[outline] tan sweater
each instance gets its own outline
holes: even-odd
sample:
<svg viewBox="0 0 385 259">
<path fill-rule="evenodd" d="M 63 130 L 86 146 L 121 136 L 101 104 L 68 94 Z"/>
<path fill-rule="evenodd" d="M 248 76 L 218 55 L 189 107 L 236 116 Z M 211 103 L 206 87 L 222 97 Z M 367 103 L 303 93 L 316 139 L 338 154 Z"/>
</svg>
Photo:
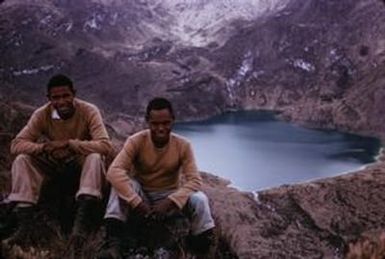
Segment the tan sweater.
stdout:
<svg viewBox="0 0 385 259">
<path fill-rule="evenodd" d="M 36 110 L 30 118 L 27 124 L 18 134 L 11 144 L 11 153 L 16 154 L 38 154 L 42 152 L 43 147 L 43 143 L 38 143 L 37 140 L 42 137 L 52 141 L 57 140 L 69 140 L 69 145 L 76 153 L 84 155 L 92 153 L 99 153 L 104 155 L 108 155 L 112 149 L 111 143 L 98 108 L 94 105 L 76 98 L 74 99 L 75 111 L 74 116 L 66 120 L 52 118 L 53 108 L 49 102 Z"/>
<path fill-rule="evenodd" d="M 179 135 L 172 133 L 169 142 L 165 148 L 158 149 L 154 146 L 151 139 L 151 135 L 149 130 L 143 130 L 128 138 L 123 148 L 112 163 L 107 173 L 107 178 L 118 193 L 120 197 L 128 202 L 132 207 L 136 207 L 142 200 L 132 189 L 131 180 L 133 178 L 139 182 L 145 191 L 177 190 L 168 197 L 180 208 L 184 206 L 189 196 L 193 191 L 197 191 L 200 187 L 202 180 L 197 168 L 192 150 L 188 141 Z M 183 174 L 186 179 L 185 183 L 181 184 L 180 178 Z"/>
</svg>

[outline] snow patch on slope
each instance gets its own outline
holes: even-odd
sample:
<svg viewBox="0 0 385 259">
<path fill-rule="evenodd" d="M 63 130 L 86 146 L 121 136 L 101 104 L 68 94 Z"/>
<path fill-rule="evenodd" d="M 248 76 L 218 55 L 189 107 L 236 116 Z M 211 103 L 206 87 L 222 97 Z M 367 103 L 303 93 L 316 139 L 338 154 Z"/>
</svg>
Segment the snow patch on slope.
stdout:
<svg viewBox="0 0 385 259">
<path fill-rule="evenodd" d="M 273 13 L 280 10 L 286 6 L 289 1 L 285 0 L 222 0 L 220 1 L 212 0 L 152 0 L 152 5 L 157 8 L 155 11 L 161 8 L 174 18 L 170 27 L 170 33 L 178 37 L 183 42 L 191 44 L 195 46 L 203 46 L 208 44 L 212 41 L 219 40 L 229 32 L 226 28 L 230 23 L 236 20 L 241 20 L 250 21 L 258 18 L 264 15 Z"/>
</svg>

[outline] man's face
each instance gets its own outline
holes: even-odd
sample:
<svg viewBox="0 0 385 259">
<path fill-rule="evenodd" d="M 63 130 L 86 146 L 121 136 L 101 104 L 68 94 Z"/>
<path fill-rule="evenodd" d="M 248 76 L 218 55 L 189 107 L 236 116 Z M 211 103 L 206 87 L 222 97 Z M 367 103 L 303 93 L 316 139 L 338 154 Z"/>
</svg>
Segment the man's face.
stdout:
<svg viewBox="0 0 385 259">
<path fill-rule="evenodd" d="M 48 94 L 48 97 L 52 105 L 57 111 L 59 115 L 62 119 L 66 119 L 71 118 L 74 113 L 75 109 L 73 103 L 75 95 L 74 94 L 69 86 L 56 86 L 52 88 L 51 88 Z"/>
<path fill-rule="evenodd" d="M 162 109 L 160 110 L 151 110 L 149 114 L 148 121 L 149 126 L 151 133 L 152 140 L 155 146 L 160 148 L 161 147 L 165 146 L 168 142 L 174 120 L 173 117 L 168 109 Z"/>
</svg>

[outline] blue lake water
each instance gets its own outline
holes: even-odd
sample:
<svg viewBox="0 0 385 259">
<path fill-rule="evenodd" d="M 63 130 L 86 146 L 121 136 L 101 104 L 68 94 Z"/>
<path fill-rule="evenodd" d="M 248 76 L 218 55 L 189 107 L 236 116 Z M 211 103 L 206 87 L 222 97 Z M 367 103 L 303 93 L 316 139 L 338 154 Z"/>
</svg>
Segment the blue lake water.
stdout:
<svg viewBox="0 0 385 259">
<path fill-rule="evenodd" d="M 242 190 L 251 191 L 263 189 L 286 184 L 296 183 L 333 176 L 359 169 L 363 165 L 374 161 L 380 147 L 380 143 L 378 139 L 331 131 L 308 129 L 275 119 L 274 114 L 267 112 L 237 112 L 221 115 L 205 121 L 181 123 L 175 125 L 175 132 L 188 138 L 192 144 L 199 169 L 222 177 L 231 180 L 232 185 Z"/>
</svg>

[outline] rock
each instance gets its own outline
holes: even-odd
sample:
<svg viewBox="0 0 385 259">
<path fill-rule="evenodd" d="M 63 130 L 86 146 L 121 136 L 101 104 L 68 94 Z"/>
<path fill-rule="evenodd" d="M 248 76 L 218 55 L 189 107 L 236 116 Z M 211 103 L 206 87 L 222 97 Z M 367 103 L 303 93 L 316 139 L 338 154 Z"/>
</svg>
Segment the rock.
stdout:
<svg viewBox="0 0 385 259">
<path fill-rule="evenodd" d="M 385 168 L 383 162 L 378 162 L 360 171 L 332 178 L 295 185 L 286 185 L 268 190 L 260 191 L 254 194 L 248 193 L 243 193 L 228 187 L 214 187 L 206 186 L 205 190 L 208 194 L 212 203 L 214 215 L 220 229 L 221 237 L 227 241 L 230 249 L 240 258 L 279 258 L 283 257 L 316 258 L 343 258 L 349 243 L 355 241 L 363 233 L 384 228 L 385 207 L 383 203 L 384 195 L 382 190 L 385 183 Z"/>
</svg>

